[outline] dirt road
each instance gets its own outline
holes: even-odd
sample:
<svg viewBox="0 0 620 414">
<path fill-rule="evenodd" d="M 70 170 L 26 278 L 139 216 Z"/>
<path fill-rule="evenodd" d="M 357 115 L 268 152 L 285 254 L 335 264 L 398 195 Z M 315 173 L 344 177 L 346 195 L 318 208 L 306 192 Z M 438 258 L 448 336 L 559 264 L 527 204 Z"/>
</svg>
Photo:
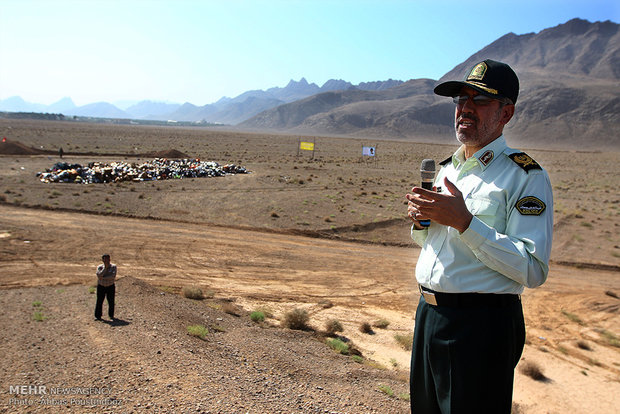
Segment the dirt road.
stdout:
<svg viewBox="0 0 620 414">
<path fill-rule="evenodd" d="M 2 256 L 0 288 L 62 284 L 94 283 L 93 273 L 102 252 L 109 252 L 119 266 L 119 275 L 131 275 L 160 286 L 182 287 L 188 285 L 204 286 L 221 294 L 261 301 L 312 303 L 325 299 L 344 306 L 354 306 L 362 303 L 405 312 L 412 310 L 412 273 L 416 258 L 415 250 L 326 240 L 257 231 L 249 231 L 204 225 L 122 218 L 0 206 L 0 221 Z"/>
</svg>

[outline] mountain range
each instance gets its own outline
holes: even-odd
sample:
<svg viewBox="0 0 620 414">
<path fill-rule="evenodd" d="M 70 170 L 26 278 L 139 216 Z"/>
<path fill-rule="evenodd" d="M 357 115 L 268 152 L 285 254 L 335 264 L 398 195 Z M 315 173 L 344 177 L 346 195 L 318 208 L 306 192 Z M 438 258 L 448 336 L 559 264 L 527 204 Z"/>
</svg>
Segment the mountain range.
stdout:
<svg viewBox="0 0 620 414">
<path fill-rule="evenodd" d="M 562 24 L 539 32 L 520 35 L 510 33 L 503 36 L 470 57 L 442 77 L 440 81 L 462 79 L 474 64 L 488 58 L 509 63 L 519 76 L 521 88 L 515 115 L 505 130 L 511 144 L 561 148 L 570 147 L 620 149 L 620 25 L 609 21 L 592 23 L 577 18 Z M 429 79 L 413 79 L 387 90 L 367 92 L 352 90 L 335 91 L 319 94 L 265 111 L 239 125 L 245 128 L 293 133 L 377 137 L 424 140 L 431 142 L 454 142 L 453 123 L 454 107 L 450 100 L 433 94 L 432 89 L 439 82 Z"/>
<path fill-rule="evenodd" d="M 431 79 L 392 80 L 352 84 L 343 80 L 329 80 L 321 87 L 302 78 L 299 82 L 291 80 L 287 86 L 246 92 L 234 98 L 225 97 L 212 104 L 197 106 L 190 103 L 176 104 L 142 101 L 123 110 L 104 102 L 76 107 L 68 97 L 48 106 L 27 103 L 17 96 L 0 101 L 0 111 L 41 112 L 62 113 L 66 115 L 221 123 L 247 130 L 273 131 L 300 134 L 333 135 L 424 140 L 431 142 L 454 142 L 453 125 L 454 108 L 450 99 L 433 95 L 433 88 L 439 81 Z M 590 148 L 620 148 L 620 25 L 609 21 L 592 23 L 582 19 L 573 19 L 563 24 L 534 33 L 519 35 L 508 33 L 474 54 L 447 73 L 439 80 L 462 79 L 471 66 L 487 58 L 503 61 L 511 65 L 519 75 L 521 88 L 515 116 L 504 131 L 511 137 L 511 144 L 558 147 L 577 146 L 586 150 Z"/>
<path fill-rule="evenodd" d="M 0 101 L 0 111 L 22 112 L 60 113 L 64 115 L 89 117 L 152 120 L 167 120 L 215 123 L 233 125 L 240 123 L 265 110 L 327 91 L 357 89 L 375 91 L 387 89 L 403 83 L 403 81 L 390 79 L 385 81 L 368 82 L 355 85 L 343 80 L 329 80 L 321 87 L 302 78 L 298 82 L 291 80 L 286 87 L 274 87 L 267 90 L 256 90 L 248 91 L 234 98 L 224 97 L 214 103 L 201 106 L 197 106 L 187 102 L 183 104 L 156 102 L 145 100 L 132 105 L 123 110 L 113 104 L 105 102 L 99 102 L 77 107 L 68 96 L 50 105 L 45 105 L 27 102 L 17 96 L 8 98 Z"/>
</svg>

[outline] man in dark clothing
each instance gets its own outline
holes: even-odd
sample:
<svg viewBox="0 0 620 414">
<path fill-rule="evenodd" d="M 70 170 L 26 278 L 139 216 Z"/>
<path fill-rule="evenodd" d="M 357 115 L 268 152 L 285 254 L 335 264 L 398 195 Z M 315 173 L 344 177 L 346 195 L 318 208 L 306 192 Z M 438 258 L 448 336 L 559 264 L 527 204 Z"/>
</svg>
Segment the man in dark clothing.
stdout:
<svg viewBox="0 0 620 414">
<path fill-rule="evenodd" d="M 98 278 L 97 293 L 97 300 L 95 310 L 95 318 L 101 321 L 103 301 L 107 296 L 108 308 L 108 314 L 111 319 L 114 319 L 115 281 L 117 270 L 116 265 L 111 263 L 109 254 L 104 254 L 102 257 L 103 264 L 98 265 L 96 273 Z"/>
</svg>

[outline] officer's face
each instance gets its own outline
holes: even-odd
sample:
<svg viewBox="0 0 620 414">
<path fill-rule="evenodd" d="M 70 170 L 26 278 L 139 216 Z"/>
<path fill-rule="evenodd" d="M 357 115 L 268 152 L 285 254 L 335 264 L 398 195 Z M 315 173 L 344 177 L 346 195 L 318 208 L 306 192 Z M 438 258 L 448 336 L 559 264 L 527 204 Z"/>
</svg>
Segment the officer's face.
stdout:
<svg viewBox="0 0 620 414">
<path fill-rule="evenodd" d="M 479 149 L 485 146 L 501 135 L 505 124 L 510 120 L 514 111 L 514 105 L 504 105 L 497 100 L 493 99 L 477 103 L 470 99 L 480 94 L 471 88 L 466 87 L 461 91 L 460 96 L 470 98 L 456 105 L 455 116 L 455 129 L 457 139 L 467 147 Z"/>
</svg>

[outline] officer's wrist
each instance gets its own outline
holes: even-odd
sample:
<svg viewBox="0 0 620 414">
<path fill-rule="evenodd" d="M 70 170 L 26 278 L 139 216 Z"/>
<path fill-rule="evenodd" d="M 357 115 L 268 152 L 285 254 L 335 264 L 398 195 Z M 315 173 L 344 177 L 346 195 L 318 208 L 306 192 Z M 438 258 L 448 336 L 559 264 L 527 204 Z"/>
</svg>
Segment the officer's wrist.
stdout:
<svg viewBox="0 0 620 414">
<path fill-rule="evenodd" d="M 465 218 L 464 220 L 463 220 L 455 226 L 453 227 L 461 233 L 465 232 L 469 227 L 473 218 L 473 216 L 470 212 Z"/>
</svg>

